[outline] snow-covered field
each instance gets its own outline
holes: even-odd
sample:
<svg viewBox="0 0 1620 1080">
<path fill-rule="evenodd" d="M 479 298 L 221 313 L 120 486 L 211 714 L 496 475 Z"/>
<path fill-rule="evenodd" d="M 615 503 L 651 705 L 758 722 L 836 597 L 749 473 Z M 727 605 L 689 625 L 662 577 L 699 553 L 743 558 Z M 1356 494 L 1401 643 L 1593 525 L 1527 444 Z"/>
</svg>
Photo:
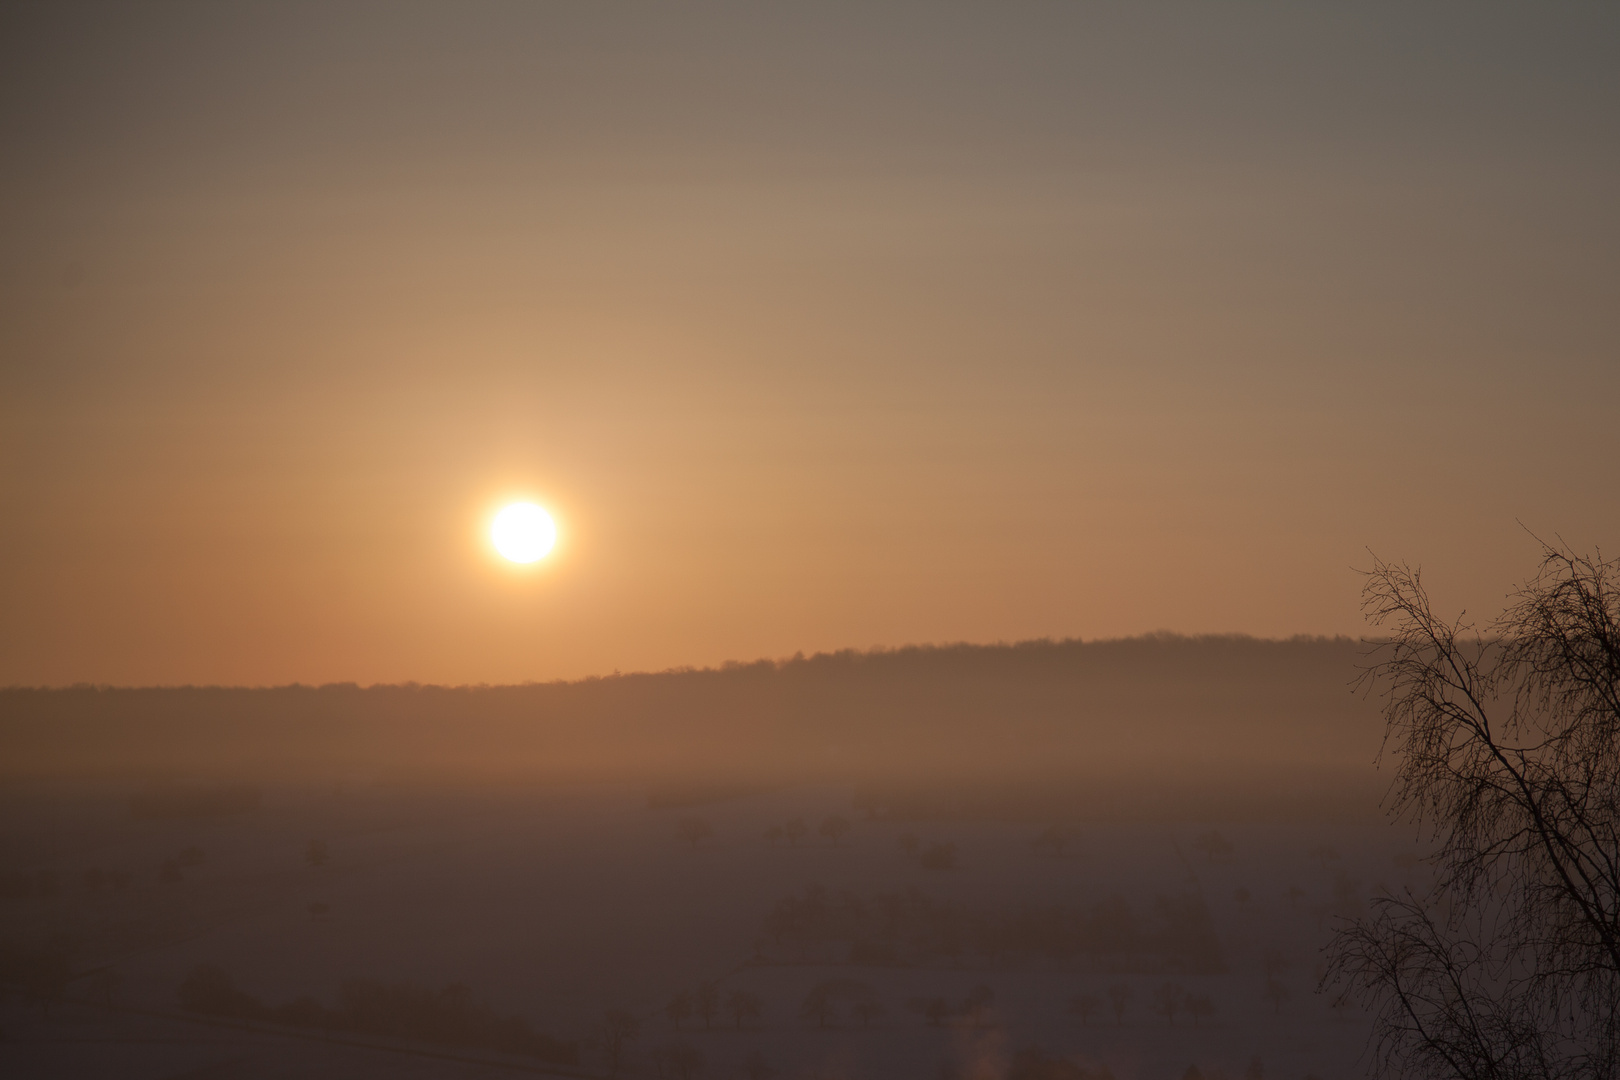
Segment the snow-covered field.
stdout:
<svg viewBox="0 0 1620 1080">
<path fill-rule="evenodd" d="M 257 810 L 205 819 L 140 819 L 128 812 L 127 791 L 7 792 L 4 805 L 0 937 L 17 956 L 50 947 L 69 951 L 74 978 L 60 1001 L 14 980 L 0 1013 L 0 1073 L 9 1076 L 496 1076 L 545 1064 L 478 1046 L 454 1046 L 187 1013 L 179 986 L 201 964 L 225 970 L 240 990 L 270 1007 L 304 996 L 331 1006 L 346 979 L 466 988 L 471 997 L 579 1048 L 578 1072 L 607 1075 L 603 1016 L 621 1009 L 639 1022 L 620 1062 L 620 1075 L 744 1077 L 751 1061 L 780 1077 L 1066 1077 L 1105 1067 L 1117 1079 L 1181 1080 L 1192 1066 L 1204 1077 L 1342 1080 L 1362 1072 L 1367 1016 L 1315 991 L 1333 919 L 1357 912 L 1375 889 L 1413 883 L 1411 832 L 1370 815 L 1357 821 L 1125 822 L 897 818 L 863 813 L 848 788 L 787 788 L 711 800 L 654 799 L 632 788 L 460 791 L 351 787 L 266 788 Z M 698 1006 L 711 985 L 717 1012 L 672 1018 L 668 1005 L 684 992 Z M 324 865 L 312 864 L 311 842 L 325 847 Z"/>
</svg>

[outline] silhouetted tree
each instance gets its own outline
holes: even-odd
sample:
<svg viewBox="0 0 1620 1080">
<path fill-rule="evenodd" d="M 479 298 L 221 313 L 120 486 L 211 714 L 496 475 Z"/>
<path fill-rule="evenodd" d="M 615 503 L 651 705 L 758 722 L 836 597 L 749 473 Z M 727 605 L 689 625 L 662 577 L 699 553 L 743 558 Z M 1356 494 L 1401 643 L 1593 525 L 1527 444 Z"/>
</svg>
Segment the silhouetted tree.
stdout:
<svg viewBox="0 0 1620 1080">
<path fill-rule="evenodd" d="M 1069 836 L 1055 824 L 1044 829 L 1032 840 L 1031 845 L 1036 852 L 1056 857 L 1065 853 L 1069 843 Z"/>
<path fill-rule="evenodd" d="M 1334 935 L 1328 981 L 1374 1011 L 1379 1065 L 1389 1073 L 1417 1077 L 1612 1077 L 1620 1075 L 1620 563 L 1546 547 L 1539 574 L 1519 589 L 1510 607 L 1485 631 L 1436 616 L 1416 570 L 1379 561 L 1369 575 L 1363 602 L 1369 621 L 1391 633 L 1365 678 L 1383 692 L 1387 742 L 1399 760 L 1392 812 L 1418 822 L 1421 838 L 1434 844 L 1435 880 L 1428 893 L 1378 897 L 1369 916 L 1351 923 Z"/>
<path fill-rule="evenodd" d="M 653 1052 L 654 1065 L 660 1077 L 666 1077 L 670 1080 L 694 1080 L 702 1071 L 705 1062 L 704 1055 L 693 1046 L 683 1040 L 676 1040 L 660 1047 Z"/>
<path fill-rule="evenodd" d="M 1280 1013 L 1280 1006 L 1289 996 L 1286 987 L 1277 978 L 1267 978 L 1263 993 L 1264 999 L 1273 1005 L 1274 1013 Z"/>
<path fill-rule="evenodd" d="M 1200 1018 L 1206 1018 L 1212 1015 L 1216 1011 L 1212 998 L 1208 995 L 1200 995 L 1188 994 L 1185 999 L 1185 1009 L 1193 1018 L 1196 1027 Z"/>
<path fill-rule="evenodd" d="M 747 1023 L 757 1022 L 762 1015 L 763 1003 L 759 995 L 748 991 L 738 989 L 731 992 L 727 998 L 727 1008 L 734 1020 L 736 1026 L 739 1030 Z"/>
<path fill-rule="evenodd" d="M 1102 999 L 1093 993 L 1081 993 L 1074 996 L 1069 1003 L 1069 1013 L 1079 1017 L 1083 1026 L 1089 1026 L 1089 1019 L 1102 1005 Z"/>
<path fill-rule="evenodd" d="M 677 1030 L 681 1030 L 683 1022 L 693 1014 L 693 1004 L 692 997 L 687 991 L 678 991 L 666 1005 L 664 1011 L 666 1016 L 675 1026 Z"/>
<path fill-rule="evenodd" d="M 718 986 L 711 982 L 701 983 L 693 997 L 694 1010 L 697 1016 L 703 1021 L 705 1029 L 712 1028 L 712 1024 L 720 1009 L 720 998 Z"/>
<path fill-rule="evenodd" d="M 1217 831 L 1210 830 L 1201 834 L 1192 842 L 1194 847 L 1205 852 L 1208 860 L 1212 862 L 1216 857 L 1227 857 L 1234 851 L 1233 844 Z"/>
<path fill-rule="evenodd" d="M 105 966 L 90 973 L 86 979 L 86 993 L 93 1000 L 108 1008 L 112 1007 L 123 984 L 122 974 L 116 967 Z"/>
<path fill-rule="evenodd" d="M 969 1023 L 975 1027 L 987 1026 L 995 997 L 994 993 L 987 985 L 979 984 L 970 990 L 964 1000 L 963 1013 Z"/>
<path fill-rule="evenodd" d="M 706 819 L 691 816 L 681 818 L 677 823 L 677 834 L 694 849 L 700 841 L 712 835 L 712 828 Z"/>
<path fill-rule="evenodd" d="M 1176 983 L 1166 982 L 1153 990 L 1154 1011 L 1165 1017 L 1168 1023 L 1173 1026 L 1175 1016 L 1182 1006 L 1185 991 Z"/>
<path fill-rule="evenodd" d="M 886 1011 L 883 1005 L 878 1001 L 872 998 L 861 998 L 852 1003 L 850 1009 L 851 1013 L 861 1024 L 863 1028 L 869 1027 L 871 1022 L 884 1016 Z"/>
<path fill-rule="evenodd" d="M 822 984 L 811 989 L 801 1005 L 801 1015 L 816 1023 L 817 1027 L 824 1028 L 836 1018 L 837 1012 L 836 1002 L 834 996 L 826 985 Z"/>
<path fill-rule="evenodd" d="M 829 839 L 835 846 L 846 836 L 852 827 L 849 821 L 840 815 L 832 815 L 825 819 L 818 828 L 818 832 Z"/>
<path fill-rule="evenodd" d="M 636 1040 L 640 1031 L 640 1022 L 634 1015 L 624 1010 L 615 1009 L 606 1011 L 604 1020 L 603 1037 L 603 1046 L 610 1073 L 616 1075 L 623 1064 L 623 1059 L 628 1045 Z"/>
<path fill-rule="evenodd" d="M 1109 986 L 1108 991 L 1111 1009 L 1115 1016 L 1117 1025 L 1122 1024 L 1128 1003 L 1133 994 L 1132 988 L 1129 984 L 1117 983 Z"/>
</svg>

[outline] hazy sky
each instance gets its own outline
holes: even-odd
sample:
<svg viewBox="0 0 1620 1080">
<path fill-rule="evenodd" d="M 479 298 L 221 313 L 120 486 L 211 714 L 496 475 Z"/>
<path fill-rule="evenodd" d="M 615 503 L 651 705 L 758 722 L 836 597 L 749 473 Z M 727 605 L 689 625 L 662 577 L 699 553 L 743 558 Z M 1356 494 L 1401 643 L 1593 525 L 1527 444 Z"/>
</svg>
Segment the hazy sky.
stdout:
<svg viewBox="0 0 1620 1080">
<path fill-rule="evenodd" d="M 0 31 L 0 684 L 531 680 L 881 644 L 1190 631 L 1360 633 L 1357 567 L 1379 554 L 1423 563 L 1442 603 L 1489 614 L 1536 559 L 1527 528 L 1586 547 L 1620 540 L 1620 5 L 444 4 L 6 5 Z M 502 498 L 523 494 L 554 509 L 563 543 L 531 573 L 500 566 L 481 531 Z"/>
</svg>

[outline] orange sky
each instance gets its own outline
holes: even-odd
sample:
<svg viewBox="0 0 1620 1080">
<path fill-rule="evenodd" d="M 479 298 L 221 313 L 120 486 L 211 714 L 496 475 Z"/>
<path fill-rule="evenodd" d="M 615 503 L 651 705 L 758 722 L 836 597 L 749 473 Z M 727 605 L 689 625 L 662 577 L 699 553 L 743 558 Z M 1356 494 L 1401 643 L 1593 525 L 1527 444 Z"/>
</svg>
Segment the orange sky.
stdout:
<svg viewBox="0 0 1620 1080">
<path fill-rule="evenodd" d="M 1620 17 L 1611 9 L 1186 7 L 908 6 L 669 10 L 521 5 L 197 6 L 25 10 L 0 20 L 0 684 L 523 681 L 868 645 L 1179 632 L 1360 633 L 1356 574 L 1368 549 L 1425 564 L 1442 603 L 1489 615 L 1535 561 L 1535 532 L 1613 548 L 1620 520 L 1620 208 Z M 532 572 L 498 566 L 480 531 L 500 499 L 518 494 L 549 505 L 563 529 L 559 550 Z"/>
</svg>

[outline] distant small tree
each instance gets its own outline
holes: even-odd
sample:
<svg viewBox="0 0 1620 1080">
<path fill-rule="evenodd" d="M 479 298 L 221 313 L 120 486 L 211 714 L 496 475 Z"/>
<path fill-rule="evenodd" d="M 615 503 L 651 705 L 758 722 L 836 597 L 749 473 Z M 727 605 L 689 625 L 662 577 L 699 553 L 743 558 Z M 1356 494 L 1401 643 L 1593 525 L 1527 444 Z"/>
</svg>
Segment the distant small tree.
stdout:
<svg viewBox="0 0 1620 1080">
<path fill-rule="evenodd" d="M 995 996 L 991 988 L 984 984 L 979 984 L 971 989 L 964 999 L 963 1014 L 972 1026 L 979 1027 L 988 1025 Z"/>
<path fill-rule="evenodd" d="M 705 1061 L 701 1052 L 683 1040 L 677 1040 L 660 1047 L 654 1054 L 654 1062 L 661 1075 L 666 1075 L 672 1080 L 694 1080 L 702 1071 Z"/>
<path fill-rule="evenodd" d="M 832 815 L 825 819 L 819 827 L 818 832 L 836 845 L 851 831 L 851 823 L 843 817 L 838 815 Z"/>
<path fill-rule="evenodd" d="M 720 997 L 717 985 L 711 982 L 707 982 L 700 985 L 694 995 L 694 1010 L 696 1014 L 703 1022 L 705 1029 L 711 1028 L 713 1021 L 720 1011 Z"/>
<path fill-rule="evenodd" d="M 783 831 L 791 846 L 798 846 L 806 836 L 807 826 L 802 819 L 796 818 L 788 821 L 783 827 Z"/>
<path fill-rule="evenodd" d="M 1280 1006 L 1289 996 L 1286 987 L 1277 978 L 1268 978 L 1263 993 L 1264 1000 L 1273 1005 L 1274 1013 L 1280 1013 Z"/>
<path fill-rule="evenodd" d="M 629 1044 L 636 1040 L 640 1031 L 640 1022 L 635 1016 L 626 1010 L 615 1009 L 606 1011 L 604 1020 L 603 1035 L 603 1046 L 610 1073 L 616 1075 L 622 1066 L 625 1053 Z"/>
<path fill-rule="evenodd" d="M 825 984 L 812 988 L 801 1005 L 801 1016 L 814 1022 L 818 1028 L 825 1028 L 836 1018 L 837 1009 L 834 997 Z"/>
<path fill-rule="evenodd" d="M 108 1008 L 113 1006 L 123 982 L 123 978 L 118 968 L 108 966 L 97 969 L 86 978 L 86 992 L 91 999 Z"/>
<path fill-rule="evenodd" d="M 329 853 L 327 845 L 323 840 L 312 839 L 307 843 L 304 854 L 306 862 L 314 869 L 319 869 L 325 866 L 329 860 Z"/>
<path fill-rule="evenodd" d="M 1207 860 L 1212 862 L 1217 857 L 1226 857 L 1232 854 L 1234 849 L 1233 844 L 1217 831 L 1211 830 L 1201 834 L 1192 842 L 1195 848 L 1206 853 Z"/>
<path fill-rule="evenodd" d="M 726 999 L 727 1010 L 733 1017 L 736 1027 L 740 1030 L 747 1024 L 755 1023 L 760 1019 L 763 1009 L 763 1002 L 759 995 L 745 990 L 738 989 L 731 992 Z"/>
<path fill-rule="evenodd" d="M 1165 1017 L 1168 1023 L 1173 1026 L 1175 1016 L 1182 1006 L 1185 992 L 1177 983 L 1165 982 L 1153 990 L 1154 1011 Z"/>
<path fill-rule="evenodd" d="M 760 1051 L 756 1049 L 750 1052 L 744 1062 L 744 1075 L 747 1080 L 770 1080 L 777 1075 L 775 1068 L 771 1067 Z"/>
<path fill-rule="evenodd" d="M 1121 983 L 1109 985 L 1108 992 L 1111 1009 L 1115 1016 L 1117 1025 L 1122 1025 L 1124 1015 L 1133 992 L 1131 985 Z"/>
<path fill-rule="evenodd" d="M 1089 1026 L 1089 1017 L 1098 1011 L 1102 1004 L 1101 998 L 1091 993 L 1081 993 L 1074 996 L 1070 1001 L 1068 1011 L 1073 1015 L 1078 1016 L 1083 1026 Z"/>
<path fill-rule="evenodd" d="M 687 991 L 678 991 L 666 1005 L 664 1011 L 667 1018 L 673 1023 L 677 1030 L 681 1030 L 683 1022 L 691 1017 L 693 1010 L 692 996 Z"/>
<path fill-rule="evenodd" d="M 887 1011 L 880 1002 L 872 998 L 863 998 L 854 1002 L 850 1009 L 851 1013 L 860 1023 L 863 1028 L 869 1027 L 872 1022 L 883 1017 Z"/>
<path fill-rule="evenodd" d="M 712 828 L 707 820 L 701 817 L 688 817 L 681 818 L 677 824 L 677 834 L 694 849 L 698 843 L 712 835 Z"/>
<path fill-rule="evenodd" d="M 1192 1016 L 1196 1027 L 1200 1019 L 1212 1016 L 1216 1010 L 1212 998 L 1208 995 L 1200 995 L 1188 994 L 1185 1000 L 1186 1011 Z"/>
</svg>

